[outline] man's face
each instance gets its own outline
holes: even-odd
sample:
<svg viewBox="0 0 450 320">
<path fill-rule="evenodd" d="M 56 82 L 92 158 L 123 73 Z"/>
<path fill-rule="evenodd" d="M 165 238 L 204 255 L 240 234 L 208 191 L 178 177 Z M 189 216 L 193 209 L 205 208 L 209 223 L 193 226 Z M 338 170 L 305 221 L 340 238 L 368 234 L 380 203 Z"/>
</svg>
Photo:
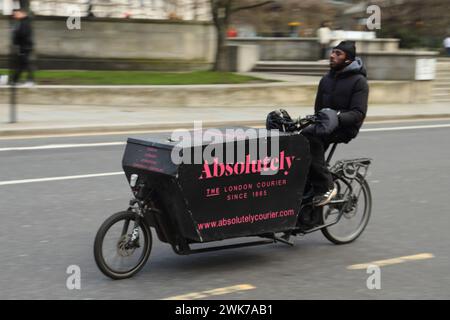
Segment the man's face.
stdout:
<svg viewBox="0 0 450 320">
<path fill-rule="evenodd" d="M 347 57 L 345 52 L 339 49 L 334 49 L 331 51 L 330 58 L 330 68 L 334 70 L 340 70 L 346 66 L 347 65 L 345 61 L 346 61 Z"/>
</svg>

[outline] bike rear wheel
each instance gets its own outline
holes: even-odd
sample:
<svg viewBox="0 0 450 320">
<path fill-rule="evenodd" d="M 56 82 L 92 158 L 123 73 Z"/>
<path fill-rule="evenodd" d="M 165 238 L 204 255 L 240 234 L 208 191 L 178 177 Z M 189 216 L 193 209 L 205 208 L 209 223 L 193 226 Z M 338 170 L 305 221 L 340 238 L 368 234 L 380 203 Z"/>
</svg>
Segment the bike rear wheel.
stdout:
<svg viewBox="0 0 450 320">
<path fill-rule="evenodd" d="M 353 242 L 362 234 L 368 223 L 371 215 L 372 201 L 371 192 L 366 180 L 359 174 L 351 181 L 346 180 L 351 184 L 352 190 L 349 205 L 342 215 L 338 223 L 322 229 L 321 230 L 324 236 L 330 241 L 335 244 L 345 244 Z M 338 217 L 341 207 L 333 205 L 328 205 L 323 207 L 323 219 L 325 224 L 329 223 Z M 350 194 L 350 188 L 341 178 L 335 179 L 335 184 L 338 188 L 338 197 L 345 198 Z"/>
<path fill-rule="evenodd" d="M 136 218 L 136 214 L 129 211 L 123 211 L 115 214 L 110 217 L 102 224 L 97 233 L 94 244 L 94 255 L 97 266 L 105 275 L 113 279 L 123 279 L 128 278 L 134 275 L 144 266 L 150 255 L 152 244 L 152 238 L 151 231 L 143 219 L 139 219 L 139 224 L 135 224 Z"/>
</svg>

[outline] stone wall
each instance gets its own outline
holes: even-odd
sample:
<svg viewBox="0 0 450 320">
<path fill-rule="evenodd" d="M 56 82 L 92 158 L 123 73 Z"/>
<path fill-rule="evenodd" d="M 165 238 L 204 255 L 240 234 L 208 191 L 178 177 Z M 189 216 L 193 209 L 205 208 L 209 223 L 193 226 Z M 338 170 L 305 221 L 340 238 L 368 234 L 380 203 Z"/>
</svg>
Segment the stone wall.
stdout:
<svg viewBox="0 0 450 320">
<path fill-rule="evenodd" d="M 234 38 L 229 41 L 230 44 L 238 45 L 240 44 L 255 45 L 260 45 L 260 60 L 267 61 L 314 61 L 320 59 L 320 48 L 317 38 Z M 399 40 L 397 39 L 369 39 L 365 40 L 356 40 L 355 43 L 358 52 L 369 52 L 376 51 L 393 52 L 398 50 Z"/>
<path fill-rule="evenodd" d="M 70 105 L 125 106 L 160 107 L 230 107 L 287 106 L 313 106 L 317 90 L 318 83 L 278 83 L 256 84 L 227 85 L 163 86 L 41 86 L 34 88 L 18 88 L 18 104 L 37 104 L 61 106 Z M 430 102 L 432 81 L 370 81 L 369 104 L 392 104 L 425 103 Z M 9 88 L 0 86 L 0 104 L 9 104 Z"/>
<path fill-rule="evenodd" d="M 66 25 L 66 19 L 61 17 L 36 17 L 33 22 L 36 60 L 47 61 L 47 67 L 52 68 L 52 59 L 62 68 L 66 63 L 68 68 L 75 62 L 91 61 L 110 62 L 110 67 L 114 69 L 114 60 L 132 63 L 155 64 L 164 65 L 164 61 L 183 63 L 211 64 L 214 58 L 216 37 L 214 27 L 210 23 L 194 22 L 153 20 L 99 19 L 81 19 L 81 30 L 69 30 Z M 0 41 L 0 56 L 6 57 L 9 50 L 9 37 L 1 36 Z M 0 22 L 0 34 L 5 35 L 9 34 L 9 22 L 2 16 Z"/>
<path fill-rule="evenodd" d="M 359 54 L 365 65 L 370 80 L 434 80 L 435 76 L 435 64 L 438 53 L 431 51 L 410 51 L 402 50 L 395 52 L 375 52 Z"/>
</svg>

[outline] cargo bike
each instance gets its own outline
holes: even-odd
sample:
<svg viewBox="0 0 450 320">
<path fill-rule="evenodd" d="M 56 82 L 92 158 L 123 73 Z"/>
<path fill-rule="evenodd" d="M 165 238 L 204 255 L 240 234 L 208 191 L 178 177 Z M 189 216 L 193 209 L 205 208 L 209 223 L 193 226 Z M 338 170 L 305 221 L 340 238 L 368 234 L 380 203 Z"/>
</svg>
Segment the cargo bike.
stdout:
<svg viewBox="0 0 450 320">
<path fill-rule="evenodd" d="M 276 132 L 260 129 L 258 137 L 245 134 L 250 128 L 220 128 L 215 131 L 216 139 L 195 141 L 196 134 L 203 137 L 204 131 L 190 132 L 194 138 L 190 143 L 181 143 L 169 133 L 153 134 L 128 139 L 122 162 L 123 168 L 133 194 L 128 209 L 112 215 L 99 228 L 94 243 L 94 255 L 97 266 L 107 276 L 113 279 L 124 279 L 133 276 L 146 264 L 152 249 L 152 227 L 161 242 L 169 244 L 176 254 L 183 255 L 258 245 L 278 243 L 293 245 L 292 237 L 306 234 L 320 230 L 327 239 L 335 244 L 347 244 L 358 238 L 367 226 L 370 217 L 372 202 L 370 189 L 365 177 L 372 159 L 364 158 L 340 160 L 329 166 L 337 145 L 333 144 L 326 160 L 339 194 L 327 205 L 322 207 L 314 207 L 311 194 L 305 190 L 308 172 L 311 159 L 308 140 L 301 134 L 303 129 L 314 123 L 314 116 L 297 119 L 294 132 Z M 173 154 L 184 157 L 188 155 L 193 159 L 200 154 L 200 161 L 173 161 Z M 204 245 L 211 242 L 237 238 L 235 242 L 227 245 Z M 276 144 L 278 148 L 269 156 L 261 157 L 259 150 L 270 150 Z M 222 149 L 224 161 L 220 162 L 213 154 Z M 206 151 L 212 151 L 210 161 L 202 158 Z M 259 152 L 250 152 L 251 147 L 256 145 Z M 232 139 L 227 139 L 232 131 Z"/>
</svg>

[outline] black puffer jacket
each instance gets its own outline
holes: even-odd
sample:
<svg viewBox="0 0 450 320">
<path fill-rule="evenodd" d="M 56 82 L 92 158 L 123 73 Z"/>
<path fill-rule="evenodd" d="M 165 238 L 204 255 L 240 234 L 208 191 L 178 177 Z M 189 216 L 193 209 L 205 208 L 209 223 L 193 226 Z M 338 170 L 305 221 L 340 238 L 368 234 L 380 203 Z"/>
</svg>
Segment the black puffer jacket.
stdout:
<svg viewBox="0 0 450 320">
<path fill-rule="evenodd" d="M 15 22 L 13 32 L 13 43 L 20 51 L 18 52 L 22 54 L 24 53 L 28 53 L 32 51 L 33 47 L 33 42 L 31 22 L 30 18 L 26 17 Z"/>
<path fill-rule="evenodd" d="M 321 79 L 318 90 L 315 103 L 315 110 L 316 114 L 321 108 L 329 108 L 340 111 L 339 120 L 339 127 L 335 133 L 341 137 L 343 142 L 347 142 L 356 137 L 367 113 L 368 103 L 368 96 L 369 90 L 366 75 L 366 71 L 360 58 L 356 58 L 353 62 L 338 73 L 332 70 Z"/>
</svg>

